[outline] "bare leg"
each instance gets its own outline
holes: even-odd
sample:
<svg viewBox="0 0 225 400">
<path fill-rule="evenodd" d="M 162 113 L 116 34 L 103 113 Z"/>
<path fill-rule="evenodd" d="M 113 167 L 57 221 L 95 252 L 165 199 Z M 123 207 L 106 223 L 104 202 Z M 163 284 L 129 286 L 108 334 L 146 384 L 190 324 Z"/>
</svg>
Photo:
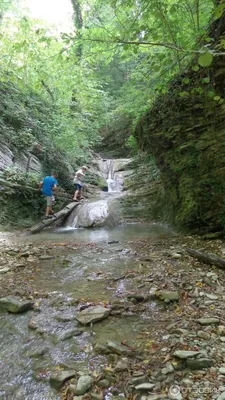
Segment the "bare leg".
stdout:
<svg viewBox="0 0 225 400">
<path fill-rule="evenodd" d="M 50 212 L 52 212 L 52 207 L 48 206 L 47 205 L 46 212 L 45 216 L 48 217 Z"/>
<path fill-rule="evenodd" d="M 78 200 L 78 196 L 80 191 L 78 190 L 76 190 L 74 194 L 74 196 L 73 200 Z"/>
</svg>

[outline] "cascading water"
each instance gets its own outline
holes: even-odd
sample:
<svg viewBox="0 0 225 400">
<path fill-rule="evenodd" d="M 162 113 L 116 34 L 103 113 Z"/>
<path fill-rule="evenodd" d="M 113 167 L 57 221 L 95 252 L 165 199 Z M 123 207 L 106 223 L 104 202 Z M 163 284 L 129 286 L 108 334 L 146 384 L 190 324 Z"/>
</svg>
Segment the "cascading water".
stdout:
<svg viewBox="0 0 225 400">
<path fill-rule="evenodd" d="M 108 192 L 112 193 L 113 192 L 121 192 L 123 183 L 123 178 L 121 173 L 117 172 L 115 172 L 114 165 L 114 160 L 106 160 L 107 168 L 107 179 L 106 179 L 108 186 Z"/>
<path fill-rule="evenodd" d="M 89 201 L 79 205 L 72 211 L 66 222 L 66 226 L 71 228 L 101 226 L 108 224 L 112 224 L 119 223 L 118 203 L 117 198 L 121 196 L 125 173 L 125 166 L 128 164 L 129 160 L 123 159 L 98 159 L 98 174 L 107 181 L 108 189 L 108 193 L 114 193 L 114 196 L 108 196 L 104 193 L 104 199 L 91 202 Z"/>
</svg>

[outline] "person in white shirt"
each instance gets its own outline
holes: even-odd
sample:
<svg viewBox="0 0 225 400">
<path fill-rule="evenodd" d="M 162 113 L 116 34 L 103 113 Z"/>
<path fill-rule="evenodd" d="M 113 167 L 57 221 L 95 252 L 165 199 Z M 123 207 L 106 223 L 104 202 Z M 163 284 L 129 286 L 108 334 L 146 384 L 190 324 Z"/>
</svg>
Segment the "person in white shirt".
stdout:
<svg viewBox="0 0 225 400">
<path fill-rule="evenodd" d="M 79 201 L 81 197 L 81 193 L 82 189 L 84 186 L 84 178 L 88 168 L 86 166 L 82 166 L 76 173 L 74 178 L 75 190 L 74 196 L 73 200 L 75 201 Z"/>
</svg>

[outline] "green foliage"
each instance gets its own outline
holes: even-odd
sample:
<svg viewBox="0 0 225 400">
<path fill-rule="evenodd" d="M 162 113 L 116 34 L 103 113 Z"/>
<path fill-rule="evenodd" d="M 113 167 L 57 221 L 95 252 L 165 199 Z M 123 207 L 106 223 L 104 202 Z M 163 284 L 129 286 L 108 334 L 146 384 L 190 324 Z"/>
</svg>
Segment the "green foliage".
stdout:
<svg viewBox="0 0 225 400">
<path fill-rule="evenodd" d="M 0 177 L 7 180 L 7 182 L 20 184 L 21 185 L 27 185 L 37 189 L 40 181 L 40 177 L 36 174 L 32 173 L 26 173 L 22 171 L 17 168 L 11 168 L 7 167 L 1 174 Z"/>
<path fill-rule="evenodd" d="M 131 155 L 134 156 L 138 154 L 138 144 L 136 139 L 132 134 L 128 139 L 126 143 L 127 147 L 131 150 Z"/>
<path fill-rule="evenodd" d="M 213 60 L 213 55 L 211 53 L 207 52 L 203 54 L 199 57 L 198 62 L 200 66 L 205 67 L 209 67 L 211 64 Z"/>
</svg>

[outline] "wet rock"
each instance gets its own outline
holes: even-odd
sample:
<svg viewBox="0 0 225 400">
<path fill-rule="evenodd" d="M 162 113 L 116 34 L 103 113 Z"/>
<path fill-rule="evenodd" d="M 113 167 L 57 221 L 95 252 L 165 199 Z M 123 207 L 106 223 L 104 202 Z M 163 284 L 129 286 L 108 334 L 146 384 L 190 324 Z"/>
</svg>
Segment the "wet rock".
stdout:
<svg viewBox="0 0 225 400">
<path fill-rule="evenodd" d="M 133 378 L 128 382 L 133 385 L 138 385 L 146 382 L 148 379 L 146 375 L 144 375 L 142 376 Z"/>
<path fill-rule="evenodd" d="M 167 395 L 165 394 L 152 394 L 154 395 L 143 396 L 142 395 L 141 400 L 162 400 L 167 398 Z"/>
<path fill-rule="evenodd" d="M 26 266 L 26 264 L 24 263 L 17 263 L 13 265 L 15 267 L 13 268 L 19 269 L 27 267 Z"/>
<path fill-rule="evenodd" d="M 126 275 L 125 278 L 127 279 L 131 279 L 136 277 L 138 275 L 134 273 L 130 273 Z"/>
<path fill-rule="evenodd" d="M 132 350 L 125 346 L 118 343 L 113 342 L 109 341 L 108 343 L 107 341 L 107 346 L 111 351 L 111 352 L 115 353 L 119 355 L 130 355 L 132 354 Z"/>
<path fill-rule="evenodd" d="M 152 390 L 155 386 L 155 384 L 149 383 L 145 383 L 135 386 L 135 389 L 138 391 L 148 391 Z"/>
<path fill-rule="evenodd" d="M 91 392 L 90 395 L 92 400 L 103 400 L 104 396 L 103 393 Z"/>
<path fill-rule="evenodd" d="M 108 388 L 110 385 L 110 384 L 109 380 L 105 379 L 101 380 L 97 383 L 97 386 L 104 388 Z"/>
<path fill-rule="evenodd" d="M 210 334 L 204 331 L 198 331 L 197 334 L 197 336 L 201 338 L 201 339 L 208 340 L 210 339 Z"/>
<path fill-rule="evenodd" d="M 111 390 L 111 394 L 112 392 L 113 396 L 118 396 L 120 393 L 119 389 L 115 388 L 117 387 L 112 387 Z"/>
<path fill-rule="evenodd" d="M 122 311 L 120 310 L 114 310 L 116 311 L 111 311 L 111 316 L 118 316 L 122 314 Z"/>
<path fill-rule="evenodd" d="M 115 372 L 120 372 L 124 371 L 128 369 L 128 360 L 126 359 L 122 359 L 120 362 L 119 360 L 115 367 Z"/>
<path fill-rule="evenodd" d="M 175 357 L 181 359 L 185 359 L 193 357 L 195 357 L 199 354 L 201 353 L 198 351 L 188 351 L 182 350 L 178 350 L 173 354 L 174 356 Z"/>
<path fill-rule="evenodd" d="M 216 400 L 225 400 L 225 391 L 219 395 Z"/>
<path fill-rule="evenodd" d="M 113 302 L 111 305 L 111 310 L 123 310 L 124 308 L 124 302 L 120 302 L 116 301 L 118 302 Z"/>
<path fill-rule="evenodd" d="M 88 324 L 97 322 L 102 320 L 106 318 L 110 315 L 110 309 L 105 308 L 100 306 L 91 306 L 93 307 L 89 307 L 78 313 L 75 318 L 80 323 L 84 325 L 88 325 Z"/>
<path fill-rule="evenodd" d="M 155 296 L 159 298 L 160 300 L 173 301 L 178 301 L 179 299 L 179 293 L 177 292 L 168 291 L 160 290 L 155 292 Z"/>
<path fill-rule="evenodd" d="M 0 274 L 2 274 L 6 273 L 10 271 L 10 268 L 4 267 L 6 268 L 1 268 L 0 270 Z"/>
<path fill-rule="evenodd" d="M 66 371 L 61 371 L 53 372 L 51 375 L 50 380 L 50 384 L 53 388 L 58 389 L 60 389 L 67 380 L 73 378 L 76 374 L 77 373 L 73 370 L 70 370 Z"/>
<path fill-rule="evenodd" d="M 68 390 L 69 393 L 75 393 L 76 387 L 76 385 L 74 384 L 70 384 Z"/>
<path fill-rule="evenodd" d="M 138 302 L 143 302 L 145 300 L 145 296 L 140 294 L 131 294 L 127 295 L 127 298 L 133 300 L 131 299 L 135 299 L 137 303 Z"/>
<path fill-rule="evenodd" d="M 110 354 L 111 350 L 105 346 L 98 343 L 97 343 L 94 348 L 95 352 L 96 352 L 100 354 Z"/>
<path fill-rule="evenodd" d="M 26 300 L 24 300 L 18 297 L 8 296 L 9 297 L 1 298 L 0 301 L 0 311 L 7 311 L 11 313 L 21 313 L 29 310 L 33 308 L 34 304 L 33 302 Z"/>
<path fill-rule="evenodd" d="M 43 345 L 43 346 L 40 347 L 36 346 L 36 348 L 33 348 L 29 350 L 25 353 L 26 357 L 34 358 L 38 358 L 42 356 L 47 353 L 49 349 L 48 348 L 48 347 Z"/>
<path fill-rule="evenodd" d="M 75 319 L 74 315 L 68 315 L 60 314 L 56 316 L 55 319 L 59 322 L 69 322 L 74 320 Z"/>
<path fill-rule="evenodd" d="M 168 363 L 166 367 L 161 370 L 162 374 L 165 375 L 169 374 L 175 371 L 174 370 L 174 369 L 172 364 L 170 363 Z"/>
<path fill-rule="evenodd" d="M 219 318 L 215 318 L 213 317 L 211 318 L 201 318 L 197 320 L 198 323 L 203 326 L 212 325 L 216 325 L 220 323 L 220 319 Z"/>
<path fill-rule="evenodd" d="M 58 338 L 58 340 L 64 341 L 74 336 L 80 336 L 83 332 L 83 331 L 76 329 L 72 328 L 74 329 L 68 329 L 63 331 L 59 334 L 57 338 Z"/>
<path fill-rule="evenodd" d="M 208 368 L 212 367 L 213 363 L 212 360 L 205 358 L 203 359 L 197 359 L 191 360 L 193 359 L 188 359 L 186 362 L 187 368 L 194 370 L 198 370 L 206 368 Z"/>
<path fill-rule="evenodd" d="M 48 255 L 41 255 L 39 258 L 39 260 L 49 260 L 54 258 L 54 256 Z"/>
<path fill-rule="evenodd" d="M 91 387 L 93 383 L 93 378 L 91 376 L 87 375 L 82 375 L 78 380 L 76 389 L 75 394 L 78 395 L 82 395 L 86 393 Z"/>
<path fill-rule="evenodd" d="M 207 297 L 211 300 L 217 300 L 218 298 L 218 296 L 213 294 L 206 294 L 206 298 Z"/>
<path fill-rule="evenodd" d="M 41 315 L 36 315 L 34 316 L 29 320 L 28 325 L 29 328 L 34 330 L 38 329 L 41 322 L 43 322 L 43 316 Z"/>
<path fill-rule="evenodd" d="M 186 329 L 178 328 L 174 330 L 173 333 L 179 335 L 188 335 L 189 333 L 190 332 Z"/>
</svg>

